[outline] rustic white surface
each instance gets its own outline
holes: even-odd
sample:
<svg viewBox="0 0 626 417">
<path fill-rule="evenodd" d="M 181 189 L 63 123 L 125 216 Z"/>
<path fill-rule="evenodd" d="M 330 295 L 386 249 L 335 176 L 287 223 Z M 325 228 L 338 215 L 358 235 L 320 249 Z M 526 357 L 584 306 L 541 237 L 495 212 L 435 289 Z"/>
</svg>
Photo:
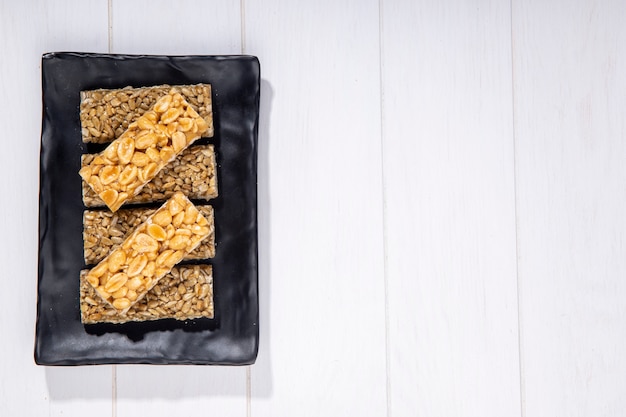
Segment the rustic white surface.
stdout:
<svg viewBox="0 0 626 417">
<path fill-rule="evenodd" d="M 168 1 L 163 0 L 110 0 L 111 53 L 180 55 L 193 54 L 213 55 L 222 54 L 241 54 L 241 6 L 239 1 L 201 0 Z M 167 22 L 164 27 L 163 22 Z"/>
<path fill-rule="evenodd" d="M 257 365 L 251 369 L 251 414 L 260 416 L 384 415 L 386 406 L 382 194 L 380 145 L 380 95 L 378 65 L 378 4 L 374 1 L 329 0 L 322 2 L 247 2 L 246 7 L 245 52 L 259 56 L 262 68 L 265 119 L 260 138 L 265 148 L 260 156 L 265 210 L 262 214 L 261 303 L 261 355 Z M 358 19 L 345 20 L 354 10 L 358 10 Z"/>
<path fill-rule="evenodd" d="M 0 167 L 4 191 L 0 212 L 2 284 L 8 290 L 0 307 L 0 416 L 134 416 L 138 415 L 303 416 L 621 416 L 626 406 L 625 272 L 626 150 L 625 4 L 621 2 L 489 0 L 460 1 L 350 0 L 307 2 L 231 0 L 199 1 L 0 1 L 0 126 L 4 127 Z M 41 112 L 40 54 L 51 51 L 175 54 L 254 54 L 261 60 L 262 90 L 259 147 L 259 208 L 261 343 L 258 361 L 251 367 L 119 366 L 79 367 L 37 367 L 33 359 L 36 297 L 39 139 Z"/>
<path fill-rule="evenodd" d="M 626 398 L 623 394 L 626 386 L 626 308 L 626 240 L 626 159 L 625 121 L 626 117 L 626 29 L 623 18 L 626 14 L 626 4 L 619 2 L 597 2 L 575 1 L 555 7 L 541 1 L 525 1 L 513 8 L 515 83 L 515 129 L 517 172 L 518 222 L 523 380 L 523 394 L 527 416 L 622 416 L 626 407 Z"/>
<path fill-rule="evenodd" d="M 383 144 L 386 212 L 389 353 L 390 414 L 394 416 L 515 416 L 520 414 L 518 350 L 514 180 L 511 101 L 510 11 L 508 2 L 489 0 L 470 2 L 442 2 L 438 0 L 411 2 L 389 0 L 383 3 Z M 398 48 L 402 44 L 411 45 L 410 49 Z"/>
<path fill-rule="evenodd" d="M 39 140 L 41 129 L 41 56 L 44 52 L 60 50 L 91 50 L 107 52 L 107 12 L 106 1 L 62 1 L 50 2 L 42 1 L 0 1 L 0 126 L 4 127 L 1 142 L 6 152 L 0 152 L 0 174 L 3 186 L 3 195 L 0 199 L 0 229 L 4 235 L 0 244 L 0 262 L 3 266 L 0 282 L 6 290 L 5 302 L 0 303 L 0 416 L 82 416 L 88 408 L 98 417 L 111 415 L 112 403 L 112 370 L 110 366 L 81 368 L 74 370 L 38 367 L 34 363 L 34 341 L 37 271 L 38 226 Z"/>
</svg>

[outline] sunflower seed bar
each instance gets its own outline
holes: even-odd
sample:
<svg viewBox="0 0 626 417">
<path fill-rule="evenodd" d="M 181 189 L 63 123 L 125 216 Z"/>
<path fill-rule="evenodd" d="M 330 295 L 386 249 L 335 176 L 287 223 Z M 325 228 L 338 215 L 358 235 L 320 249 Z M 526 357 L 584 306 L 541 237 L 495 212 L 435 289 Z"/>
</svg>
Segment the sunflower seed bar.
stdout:
<svg viewBox="0 0 626 417">
<path fill-rule="evenodd" d="M 122 323 L 132 321 L 146 321 L 170 318 L 181 320 L 185 320 L 201 318 L 214 318 L 212 265 L 188 265 L 175 267 L 159 281 L 146 296 L 135 304 L 123 315 L 107 303 L 103 302 L 92 287 L 86 280 L 87 270 L 81 271 L 80 282 L 80 300 L 81 320 L 83 324 L 107 323 Z"/>
<path fill-rule="evenodd" d="M 100 89 L 81 92 L 80 115 L 82 139 L 86 143 L 107 143 L 121 136 L 131 123 L 141 116 L 153 106 L 159 98 L 168 93 L 172 87 L 168 85 L 137 88 L 127 87 L 120 89 Z M 214 131 L 213 126 L 211 84 L 190 85 L 176 86 L 180 90 L 183 97 L 192 107 L 207 123 L 208 129 L 202 136 L 211 137 Z"/>
<path fill-rule="evenodd" d="M 154 179 L 144 186 L 137 195 L 128 199 L 126 203 L 144 203 L 165 201 L 178 191 L 183 192 L 188 198 L 208 200 L 218 197 L 216 158 L 213 145 L 198 145 L 186 149 L 175 159 L 160 171 Z M 103 201 L 87 183 L 83 180 L 82 185 L 83 202 L 86 207 L 101 207 L 105 205 Z M 82 165 L 86 166 L 95 158 L 96 154 L 83 154 L 82 159 Z"/>
<path fill-rule="evenodd" d="M 80 169 L 79 174 L 99 196 L 112 211 L 119 209 L 130 197 L 134 196 L 149 182 L 156 176 L 158 172 L 201 136 L 208 128 L 207 124 L 190 106 L 176 89 L 172 89 L 169 93 L 163 96 L 155 103 L 154 107 L 129 125 L 128 129 L 102 152 L 94 157 L 92 161 Z"/>
<path fill-rule="evenodd" d="M 107 210 L 86 210 L 83 214 L 83 226 L 84 260 L 87 265 L 98 263 L 103 259 L 114 249 L 118 247 L 133 229 L 146 221 L 156 210 L 155 208 L 132 208 L 130 209 L 121 209 L 114 213 Z M 207 219 L 210 232 L 209 236 L 201 242 L 199 246 L 182 259 L 187 260 L 194 260 L 211 258 L 215 257 L 214 216 L 213 206 L 196 206 L 199 212 Z"/>
<path fill-rule="evenodd" d="M 210 233 L 209 222 L 182 193 L 177 193 L 151 215 L 128 236 L 119 247 L 115 249 L 95 267 L 89 271 L 85 279 L 94 287 L 98 295 L 123 315 L 131 306 L 138 301 L 166 274 L 179 262 L 199 245 Z"/>
</svg>

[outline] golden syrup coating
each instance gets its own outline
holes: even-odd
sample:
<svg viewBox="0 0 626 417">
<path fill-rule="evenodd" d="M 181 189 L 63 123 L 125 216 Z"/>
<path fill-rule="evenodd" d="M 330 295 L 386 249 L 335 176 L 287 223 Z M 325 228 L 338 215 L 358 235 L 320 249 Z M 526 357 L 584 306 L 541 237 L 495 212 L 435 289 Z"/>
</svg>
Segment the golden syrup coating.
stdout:
<svg viewBox="0 0 626 417">
<path fill-rule="evenodd" d="M 178 90 L 172 89 L 169 93 L 161 97 L 155 104 L 153 108 L 145 113 L 129 126 L 126 131 L 88 164 L 83 166 L 79 173 L 84 180 L 113 212 L 117 211 L 128 199 L 133 197 L 165 167 L 184 150 L 207 131 L 208 125 L 184 99 Z"/>
<path fill-rule="evenodd" d="M 181 193 L 177 193 L 142 223 L 115 249 L 104 259 L 86 274 L 85 279 L 102 299 L 113 306 L 122 315 L 135 303 L 143 297 L 166 274 L 187 255 L 199 246 L 201 242 L 211 234 L 211 224 L 193 204 Z M 164 227 L 154 222 L 154 218 L 173 217 L 180 213 L 184 216 L 188 211 L 194 218 L 191 223 L 180 222 L 176 226 L 174 220 Z"/>
</svg>

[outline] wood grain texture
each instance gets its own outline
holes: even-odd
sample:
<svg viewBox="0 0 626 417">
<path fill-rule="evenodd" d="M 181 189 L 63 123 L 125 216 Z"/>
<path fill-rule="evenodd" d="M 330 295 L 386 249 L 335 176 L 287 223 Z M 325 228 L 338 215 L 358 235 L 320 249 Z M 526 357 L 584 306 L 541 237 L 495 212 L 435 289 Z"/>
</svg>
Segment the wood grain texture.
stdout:
<svg viewBox="0 0 626 417">
<path fill-rule="evenodd" d="M 211 55 L 228 54 L 239 54 L 241 50 L 241 27 L 240 0 L 221 1 L 217 0 L 186 0 L 182 1 L 148 0 L 121 1 L 113 0 L 111 10 L 111 42 L 112 51 L 116 53 L 180 55 L 195 54 Z"/>
<path fill-rule="evenodd" d="M 514 23 L 515 107 L 520 288 L 524 392 L 526 416 L 622 416 L 625 408 L 626 362 L 622 353 L 626 347 L 625 306 L 626 292 L 624 247 L 626 242 L 626 224 L 623 213 L 626 206 L 625 122 L 626 108 L 626 52 L 625 4 L 621 2 L 568 2 L 514 1 Z"/>
<path fill-rule="evenodd" d="M 203 415 L 246 416 L 246 367 L 171 366 L 147 366 L 117 365 L 117 412 L 119 416 L 134 415 L 174 416 Z"/>
<path fill-rule="evenodd" d="M 510 11 L 508 1 L 439 2 L 435 1 L 410 2 L 387 0 L 383 3 L 383 142 L 386 209 L 389 333 L 390 416 L 520 416 L 516 268 L 511 69 L 510 58 Z"/>
<path fill-rule="evenodd" d="M 7 151 L 0 153 L 0 175 L 3 179 L 3 195 L 0 206 L 0 228 L 5 237 L 0 245 L 0 261 L 3 267 L 0 283 L 13 294 L 0 304 L 0 330 L 3 342 L 0 351 L 0 416 L 30 415 L 35 416 L 51 415 L 78 416 L 83 414 L 86 403 L 93 407 L 93 416 L 109 416 L 111 411 L 111 367 L 60 370 L 36 366 L 33 359 L 37 276 L 39 155 L 42 107 L 41 80 L 41 57 L 44 52 L 73 50 L 105 52 L 107 48 L 106 1 L 75 2 L 62 0 L 53 3 L 44 1 L 0 2 L 0 98 L 0 125 L 4 128 L 2 141 Z M 79 388 L 73 381 L 94 381 L 90 387 L 84 384 Z"/>
<path fill-rule="evenodd" d="M 380 104 L 378 62 L 378 2 L 349 0 L 310 3 L 279 1 L 247 2 L 245 12 L 246 53 L 257 55 L 261 62 L 263 85 L 260 170 L 259 187 L 264 206 L 260 213 L 261 352 L 256 365 L 251 368 L 251 416 L 385 415 L 385 356 L 381 162 L 380 155 Z"/>
<path fill-rule="evenodd" d="M 191 54 L 239 54 L 241 50 L 240 1 L 184 1 L 180 2 L 152 1 L 112 1 L 112 45 L 111 52 L 115 53 L 180 55 Z M 117 366 L 117 411 L 119 415 L 197 415 L 200 409 L 203 413 L 245 417 L 247 404 L 246 391 L 246 371 L 244 367 L 234 368 L 180 366 L 172 367 L 151 367 Z M 165 385 L 145 387 L 143 381 L 163 380 Z M 165 29 L 162 22 L 169 22 Z"/>
</svg>

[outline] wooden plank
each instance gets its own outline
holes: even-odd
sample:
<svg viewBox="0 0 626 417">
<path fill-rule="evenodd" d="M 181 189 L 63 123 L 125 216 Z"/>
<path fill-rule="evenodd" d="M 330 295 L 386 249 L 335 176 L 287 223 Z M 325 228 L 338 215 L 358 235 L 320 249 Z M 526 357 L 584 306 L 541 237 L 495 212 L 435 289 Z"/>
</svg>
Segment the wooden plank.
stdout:
<svg viewBox="0 0 626 417">
<path fill-rule="evenodd" d="M 380 138 L 380 105 L 378 59 L 378 1 L 342 1 L 316 2 L 246 2 L 245 38 L 246 52 L 260 57 L 263 80 L 259 153 L 261 338 L 259 361 L 251 369 L 251 416 L 384 415 L 386 410 L 382 201 Z"/>
<path fill-rule="evenodd" d="M 132 2 L 112 1 L 112 53 L 165 54 L 179 55 L 190 54 L 238 54 L 241 50 L 240 1 L 195 1 L 175 2 L 145 0 Z M 119 415 L 185 415 L 212 414 L 242 416 L 246 415 L 246 367 L 229 368 L 180 366 L 155 367 L 117 366 L 117 411 Z M 145 385 L 145 381 L 163 381 L 163 384 Z M 163 29 L 162 22 L 167 22 L 167 30 Z"/>
<path fill-rule="evenodd" d="M 113 366 L 86 366 L 84 367 L 49 367 L 45 369 L 45 382 L 47 386 L 50 403 L 49 416 L 66 416 L 84 417 L 88 409 L 90 414 L 98 417 L 107 417 L 112 415 L 114 391 L 113 387 L 114 375 Z M 36 409 L 27 398 L 21 397 L 16 405 L 23 413 L 15 415 L 28 415 Z"/>
<path fill-rule="evenodd" d="M 41 82 L 41 55 L 46 52 L 75 50 L 80 51 L 107 51 L 106 1 L 77 2 L 62 0 L 53 3 L 44 1 L 14 2 L 0 2 L 0 80 L 0 96 L 3 97 L 0 114 L 0 125 L 4 126 L 5 149 L 20 150 L 0 153 L 0 174 L 3 179 L 3 193 L 12 200 L 3 199 L 0 205 L 0 227 L 7 236 L 13 236 L 1 243 L 0 257 L 5 285 L 10 285 L 13 296 L 0 305 L 0 327 L 4 338 L 0 358 L 0 416 L 26 415 L 75 416 L 83 415 L 87 404 L 94 416 L 108 416 L 111 412 L 111 367 L 85 368 L 44 368 L 35 365 L 33 355 L 37 286 L 39 152 L 42 107 Z M 12 140 L 20 143 L 18 147 L 8 145 Z"/>
<path fill-rule="evenodd" d="M 153 415 L 158 416 L 213 415 L 246 416 L 246 367 L 170 366 L 147 366 L 117 365 L 117 415 Z"/>
<path fill-rule="evenodd" d="M 383 143 L 386 208 L 389 339 L 390 415 L 465 416 L 520 416 L 516 277 L 512 103 L 510 46 L 510 10 L 508 1 L 494 0 L 459 2 L 384 0 L 382 13 L 383 71 Z"/>
<path fill-rule="evenodd" d="M 626 405 L 623 389 L 626 383 L 626 360 L 621 352 L 626 345 L 624 314 L 626 259 L 623 251 L 626 235 L 624 216 L 626 180 L 624 125 L 626 79 L 623 75 L 626 69 L 626 28 L 623 23 L 626 7 L 623 2 L 567 2 L 515 1 L 513 12 L 514 70 L 519 240 L 519 255 L 523 375 L 526 416 L 621 416 Z"/>
<path fill-rule="evenodd" d="M 111 0 L 111 23 L 112 27 L 111 40 L 112 51 L 116 53 L 180 55 L 193 54 L 213 55 L 222 54 L 239 54 L 241 50 L 241 31 L 240 0 L 223 1 L 215 0 L 189 0 L 177 2 L 161 0 L 135 0 L 131 2 Z"/>
</svg>

